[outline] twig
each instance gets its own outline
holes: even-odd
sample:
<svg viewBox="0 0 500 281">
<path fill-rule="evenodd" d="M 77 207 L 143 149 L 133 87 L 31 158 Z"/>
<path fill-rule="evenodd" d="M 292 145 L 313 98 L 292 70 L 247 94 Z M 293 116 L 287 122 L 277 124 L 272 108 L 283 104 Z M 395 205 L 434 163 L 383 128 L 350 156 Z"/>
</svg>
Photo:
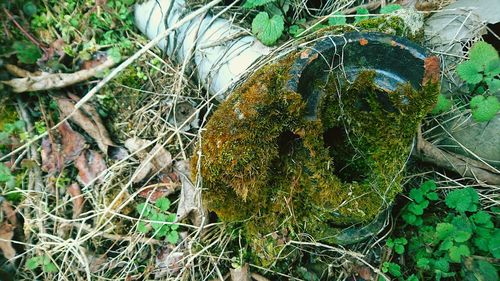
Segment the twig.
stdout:
<svg viewBox="0 0 500 281">
<path fill-rule="evenodd" d="M 475 178 L 480 182 L 485 182 L 494 185 L 500 185 L 500 174 L 493 170 L 482 162 L 454 153 L 441 150 L 437 147 L 423 138 L 421 130 L 419 127 L 418 131 L 416 148 L 415 153 L 418 158 L 425 162 L 428 162 L 438 166 L 458 173 L 463 176 Z"/>
</svg>

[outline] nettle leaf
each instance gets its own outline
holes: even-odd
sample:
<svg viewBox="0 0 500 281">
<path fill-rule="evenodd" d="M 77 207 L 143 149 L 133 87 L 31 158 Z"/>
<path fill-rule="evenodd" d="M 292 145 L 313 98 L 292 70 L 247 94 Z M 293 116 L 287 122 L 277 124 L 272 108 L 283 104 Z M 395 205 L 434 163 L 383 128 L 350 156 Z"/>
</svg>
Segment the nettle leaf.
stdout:
<svg viewBox="0 0 500 281">
<path fill-rule="evenodd" d="M 494 118 L 496 114 L 500 109 L 500 102 L 496 96 L 491 96 L 487 97 L 480 95 L 472 98 L 470 102 L 470 106 L 472 111 L 472 116 L 474 120 L 478 122 L 482 122 L 489 121 Z"/>
<path fill-rule="evenodd" d="M 162 211 L 167 211 L 170 207 L 170 200 L 167 198 L 158 198 L 155 203 L 156 207 L 157 207 Z"/>
<path fill-rule="evenodd" d="M 346 18 L 342 13 L 338 12 L 336 13 L 335 13 L 330 17 L 329 18 L 328 23 L 330 26 L 339 25 L 345 25 L 346 23 Z"/>
<path fill-rule="evenodd" d="M 266 12 L 260 12 L 254 19 L 252 23 L 252 31 L 260 41 L 264 44 L 269 46 L 274 44 L 280 37 L 284 29 L 284 24 L 283 17 L 279 15 L 274 15 L 271 19 Z"/>
<path fill-rule="evenodd" d="M 469 52 L 469 58 L 470 60 L 474 60 L 480 63 L 485 64 L 491 60 L 494 60 L 499 58 L 498 52 L 496 50 L 493 46 L 483 41 L 482 41 L 475 43 L 472 47 Z"/>
<path fill-rule="evenodd" d="M 438 94 L 438 99 L 436 104 L 431 112 L 433 114 L 440 114 L 444 112 L 446 112 L 452 108 L 452 104 L 453 104 L 447 97 L 442 94 Z"/>
<path fill-rule="evenodd" d="M 479 202 L 479 196 L 476 190 L 472 188 L 465 188 L 463 189 L 456 190 L 449 193 L 445 200 L 446 205 L 450 208 L 457 210 L 459 212 L 467 212 L 465 211 L 473 212 L 477 210 L 477 206 Z"/>
<path fill-rule="evenodd" d="M 266 4 L 274 2 L 276 0 L 246 0 L 242 7 L 245 8 L 250 9 L 265 5 Z"/>
<path fill-rule="evenodd" d="M 471 253 L 469 247 L 466 245 L 461 245 L 457 246 L 452 246 L 449 251 L 449 256 L 451 261 L 454 262 L 458 263 L 461 262 L 462 257 L 466 257 L 470 256 Z"/>
<path fill-rule="evenodd" d="M 353 22 L 357 23 L 365 19 L 367 19 L 370 17 L 366 15 L 368 15 L 369 14 L 369 10 L 365 8 L 357 8 L 356 12 L 355 21 Z"/>
<path fill-rule="evenodd" d="M 481 82 L 483 78 L 483 74 L 480 72 L 483 70 L 482 65 L 474 61 L 469 60 L 462 63 L 457 66 L 457 72 L 460 78 L 470 84 L 477 84 Z"/>
<path fill-rule="evenodd" d="M 400 9 L 401 9 L 401 6 L 397 4 L 389 4 L 391 5 L 387 5 L 381 8 L 380 11 L 381 14 L 388 14 Z"/>
</svg>

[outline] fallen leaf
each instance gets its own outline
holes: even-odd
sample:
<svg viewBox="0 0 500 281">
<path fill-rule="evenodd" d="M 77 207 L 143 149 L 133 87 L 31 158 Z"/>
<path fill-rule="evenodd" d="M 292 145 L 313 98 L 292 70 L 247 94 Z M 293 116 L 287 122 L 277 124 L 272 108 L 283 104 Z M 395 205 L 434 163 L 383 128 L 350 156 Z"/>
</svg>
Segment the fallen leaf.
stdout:
<svg viewBox="0 0 500 281">
<path fill-rule="evenodd" d="M 16 252 L 12 245 L 11 241 L 14 235 L 14 226 L 8 223 L 5 222 L 0 225 L 0 249 L 3 253 L 6 259 L 11 259 L 15 257 L 16 256 Z"/>
<path fill-rule="evenodd" d="M 165 197 L 177 191 L 181 185 L 173 182 L 169 184 L 159 183 L 161 184 L 156 184 L 152 186 L 149 186 L 140 191 L 138 195 L 140 197 L 148 199 L 148 201 L 152 202 L 152 203 L 156 202 L 157 199 Z"/>
<path fill-rule="evenodd" d="M 135 153 L 142 161 L 140 165 L 137 169 L 132 177 L 132 182 L 135 183 L 139 182 L 145 179 L 148 175 L 153 174 L 167 173 L 173 162 L 170 152 L 165 149 L 162 145 L 158 144 L 153 147 L 148 153 L 147 151 L 147 147 L 153 144 L 149 141 L 138 138 L 131 138 L 125 141 L 125 146 L 131 153 Z"/>
<path fill-rule="evenodd" d="M 49 173 L 60 172 L 65 164 L 70 164 L 79 156 L 86 146 L 86 142 L 82 135 L 74 131 L 68 123 L 64 121 L 57 129 L 58 134 L 53 134 L 51 138 L 47 137 L 42 140 L 42 148 L 41 152 L 42 164 L 42 170 Z"/>
<path fill-rule="evenodd" d="M 99 175 L 107 169 L 106 163 L 103 158 L 98 152 L 91 150 L 86 150 L 77 158 L 74 164 L 78 171 L 78 175 L 77 179 L 84 185 L 90 184 Z M 102 176 L 98 181 L 102 182 Z"/>
<path fill-rule="evenodd" d="M 64 49 L 65 43 L 63 39 L 59 38 L 52 42 L 49 46 L 44 53 L 42 57 L 39 61 L 41 62 L 45 62 L 53 58 L 55 54 L 57 54 L 59 58 L 59 62 L 60 61 L 64 58 L 65 54 Z"/>
<path fill-rule="evenodd" d="M 71 199 L 73 203 L 73 219 L 78 218 L 82 211 L 83 211 L 84 203 L 84 198 L 82 195 L 80 187 L 77 183 L 73 183 L 67 187 L 67 191 L 70 195 L 72 199 Z"/>
<path fill-rule="evenodd" d="M 195 226 L 200 226 L 203 221 L 204 214 L 206 214 L 203 209 L 201 203 L 201 194 L 200 190 L 196 188 L 193 184 L 190 179 L 191 174 L 189 160 L 185 160 L 181 161 L 177 161 L 175 166 L 181 181 L 181 192 L 177 212 L 177 221 L 180 221 L 189 216 L 191 216 L 191 220 Z"/>
<path fill-rule="evenodd" d="M 74 131 L 71 127 L 68 122 L 64 122 L 57 128 L 61 136 L 62 154 L 65 163 L 67 164 L 74 161 L 81 153 L 85 148 L 86 143 L 84 137 L 80 134 Z"/>
<path fill-rule="evenodd" d="M 80 109 L 75 111 L 75 104 L 80 100 L 79 97 L 69 94 L 70 98 L 58 96 L 53 97 L 56 101 L 61 112 L 64 117 L 71 116 L 70 119 L 80 127 L 95 140 L 100 150 L 107 155 L 109 146 L 116 146 L 111 139 L 107 130 L 103 124 L 102 120 L 94 107 L 88 104 L 84 104 Z"/>
<path fill-rule="evenodd" d="M 249 281 L 251 280 L 251 276 L 248 263 L 245 263 L 244 265 L 238 268 L 234 268 L 230 269 L 230 271 L 231 281 Z"/>
<path fill-rule="evenodd" d="M 15 212 L 11 205 L 8 201 L 4 199 L 2 202 L 2 210 L 8 222 L 12 225 L 16 225 L 17 223 L 17 217 Z"/>
<path fill-rule="evenodd" d="M 80 69 L 88 69 L 95 68 L 105 62 L 107 58 L 107 53 L 105 52 L 97 52 L 93 57 L 92 59 L 84 61 L 81 66 Z"/>
<path fill-rule="evenodd" d="M 440 61 L 438 57 L 436 56 L 432 56 L 427 58 L 424 60 L 424 69 L 425 69 L 422 83 L 425 87 L 429 82 L 434 83 L 438 83 L 440 78 Z"/>
<path fill-rule="evenodd" d="M 41 155 L 42 165 L 41 169 L 45 172 L 49 173 L 53 173 L 60 172 L 63 166 L 63 162 L 62 156 L 57 150 L 52 148 L 54 147 L 48 137 L 42 138 L 41 151 Z"/>
<path fill-rule="evenodd" d="M 13 92 L 20 93 L 62 88 L 87 80 L 95 76 L 106 69 L 114 65 L 116 63 L 111 59 L 107 59 L 105 62 L 92 69 L 81 70 L 73 73 L 51 73 L 43 72 L 37 76 L 30 76 L 22 78 L 17 78 L 6 81 L 0 81 L 3 83 L 13 88 Z"/>
<path fill-rule="evenodd" d="M 176 249 L 172 246 L 167 246 L 160 249 L 156 257 L 155 279 L 158 279 L 178 273 L 184 266 L 183 257 L 184 259 L 184 254 L 181 249 Z"/>
</svg>

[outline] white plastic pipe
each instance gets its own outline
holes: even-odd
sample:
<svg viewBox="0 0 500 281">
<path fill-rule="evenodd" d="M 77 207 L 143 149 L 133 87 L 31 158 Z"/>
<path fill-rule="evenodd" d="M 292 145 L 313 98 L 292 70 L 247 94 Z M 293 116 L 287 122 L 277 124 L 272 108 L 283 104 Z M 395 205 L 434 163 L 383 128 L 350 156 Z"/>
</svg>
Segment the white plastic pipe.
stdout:
<svg viewBox="0 0 500 281">
<path fill-rule="evenodd" d="M 223 100 L 227 95 L 227 91 L 232 89 L 234 84 L 246 70 L 254 64 L 257 60 L 270 53 L 271 49 L 265 46 L 241 27 L 234 25 L 229 21 L 221 18 L 216 18 L 208 14 L 203 17 L 196 18 L 182 26 L 157 45 L 171 58 L 179 64 L 188 62 L 189 70 L 195 71 L 198 81 L 213 95 L 217 95 L 216 99 Z M 188 12 L 184 0 L 150 0 L 144 3 L 135 5 L 135 24 L 148 38 L 152 39 L 182 18 Z"/>
</svg>

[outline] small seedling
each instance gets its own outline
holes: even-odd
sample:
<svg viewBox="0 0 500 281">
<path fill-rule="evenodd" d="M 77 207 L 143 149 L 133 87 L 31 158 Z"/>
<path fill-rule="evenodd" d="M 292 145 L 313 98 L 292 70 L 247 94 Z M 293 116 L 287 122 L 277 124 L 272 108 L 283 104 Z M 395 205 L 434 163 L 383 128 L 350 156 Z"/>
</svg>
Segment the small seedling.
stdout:
<svg viewBox="0 0 500 281">
<path fill-rule="evenodd" d="M 26 268 L 30 270 L 34 270 L 39 267 L 41 267 L 42 271 L 46 273 L 54 273 L 59 271 L 57 267 L 46 254 L 42 256 L 32 257 L 26 261 Z"/>
<path fill-rule="evenodd" d="M 170 200 L 167 198 L 158 198 L 154 205 L 146 202 L 137 205 L 136 209 L 139 214 L 141 219 L 138 223 L 137 230 L 142 233 L 146 234 L 152 231 L 155 238 L 160 238 L 165 237 L 168 242 L 173 244 L 177 243 L 179 236 L 177 230 L 180 225 L 172 223 L 176 220 L 176 215 L 168 212 L 170 205 Z"/>
</svg>

